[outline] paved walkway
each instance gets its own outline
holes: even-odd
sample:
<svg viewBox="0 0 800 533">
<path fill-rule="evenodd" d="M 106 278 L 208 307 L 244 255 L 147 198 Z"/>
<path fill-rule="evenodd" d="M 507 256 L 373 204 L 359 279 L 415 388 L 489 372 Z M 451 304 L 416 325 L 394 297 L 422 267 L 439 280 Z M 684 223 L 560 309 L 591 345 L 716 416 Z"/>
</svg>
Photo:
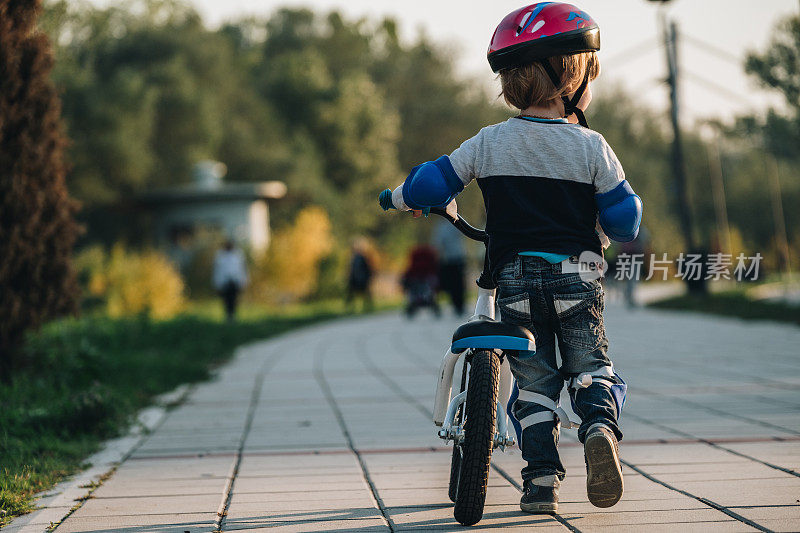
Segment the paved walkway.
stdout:
<svg viewBox="0 0 800 533">
<path fill-rule="evenodd" d="M 447 489 L 450 453 L 437 438 L 430 418 L 437 368 L 456 321 L 422 316 L 410 324 L 394 314 L 338 321 L 244 348 L 213 382 L 199 385 L 89 498 L 55 530 L 59 533 L 98 531 L 132 532 L 291 531 L 418 531 L 462 529 L 453 520 Z M 641 310 L 634 313 L 612 305 L 606 313 L 613 360 L 631 386 L 622 422 L 626 437 L 620 449 L 625 468 L 625 496 L 611 509 L 596 509 L 587 502 L 582 452 L 572 431 L 563 431 L 561 446 L 568 472 L 562 491 L 559 516 L 529 516 L 518 511 L 520 452 L 495 453 L 484 520 L 472 528 L 534 528 L 536 532 L 597 531 L 799 531 L 800 522 L 800 327 Z"/>
</svg>

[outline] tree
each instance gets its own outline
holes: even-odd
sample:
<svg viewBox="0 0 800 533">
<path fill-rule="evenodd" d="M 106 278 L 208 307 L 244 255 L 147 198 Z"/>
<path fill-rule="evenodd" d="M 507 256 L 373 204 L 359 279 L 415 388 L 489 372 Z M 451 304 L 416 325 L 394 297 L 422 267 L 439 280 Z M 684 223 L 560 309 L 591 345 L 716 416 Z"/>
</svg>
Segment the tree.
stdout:
<svg viewBox="0 0 800 533">
<path fill-rule="evenodd" d="M 304 201 L 323 205 L 333 218 L 338 237 L 366 232 L 384 238 L 395 224 L 372 208 L 377 192 L 383 187 L 398 183 L 414 165 L 450 152 L 484 126 L 507 118 L 508 112 L 490 103 L 487 93 L 471 80 L 465 80 L 454 73 L 447 53 L 422 37 L 409 47 L 400 42 L 394 21 L 388 19 L 373 23 L 363 20 L 346 20 L 337 11 L 321 16 L 307 10 L 282 9 L 265 23 L 266 38 L 258 61 L 253 62 L 253 74 L 260 91 L 280 115 L 289 133 L 310 142 L 320 162 L 320 174 L 311 174 L 288 181 L 290 196 L 300 192 Z M 404 225 L 408 233 L 427 230 L 428 224 Z M 474 194 L 469 194 L 476 212 L 484 209 Z M 248 33 L 240 30 L 233 35 Z"/>
<path fill-rule="evenodd" d="M 783 93 L 789 106 L 793 107 L 795 111 L 800 111 L 800 15 L 795 15 L 778 24 L 777 28 L 769 47 L 763 54 L 752 53 L 748 55 L 745 66 L 748 73 L 755 75 L 760 79 L 763 85 L 776 89 Z"/>
<path fill-rule="evenodd" d="M 36 29 L 36 20 L 41 7 L 40 0 L 0 0 L 0 131 L 0 292 L 3 302 L 0 308 L 0 371 L 4 380 L 10 380 L 14 357 L 27 331 L 37 328 L 44 320 L 75 311 L 78 291 L 75 277 L 71 267 L 71 252 L 79 229 L 74 220 L 76 205 L 66 191 L 63 152 L 65 140 L 61 132 L 59 99 L 50 78 L 53 60 L 47 37 Z"/>
<path fill-rule="evenodd" d="M 737 122 L 739 131 L 757 137 L 759 146 L 767 149 L 767 160 L 760 156 L 761 174 L 771 186 L 763 187 L 771 193 L 769 212 L 774 215 L 775 235 L 762 241 L 763 245 L 771 241 L 773 247 L 779 250 L 780 264 L 789 268 L 790 262 L 793 230 L 797 227 L 797 212 L 781 206 L 796 205 L 800 191 L 800 180 L 796 170 L 800 155 L 800 15 L 794 15 L 786 18 L 776 26 L 770 43 L 763 53 L 749 53 L 745 63 L 745 70 L 756 78 L 764 86 L 782 94 L 787 104 L 787 112 L 770 109 L 764 118 L 753 116 L 740 118 Z"/>
<path fill-rule="evenodd" d="M 771 108 L 765 119 L 761 120 L 754 117 L 744 118 L 740 123 L 745 132 L 759 131 L 763 134 L 766 145 L 775 155 L 787 158 L 800 158 L 800 15 L 793 15 L 778 24 L 768 48 L 762 53 L 749 53 L 745 63 L 745 71 L 757 78 L 761 85 L 779 92 L 784 96 L 789 109 L 789 115 L 784 115 Z"/>
<path fill-rule="evenodd" d="M 220 138 L 218 125 L 225 114 L 219 104 L 222 97 L 236 80 L 230 74 L 231 55 L 222 39 L 209 34 L 194 11 L 176 2 L 148 0 L 136 3 L 128 2 L 102 11 L 84 4 L 69 5 L 63 1 L 50 5 L 47 28 L 52 38 L 60 44 L 54 78 L 63 93 L 65 115 L 70 136 L 75 144 L 69 150 L 74 169 L 71 184 L 77 196 L 89 204 L 117 202 L 164 180 L 178 182 L 190 179 L 192 165 L 199 159 L 212 157 Z"/>
</svg>

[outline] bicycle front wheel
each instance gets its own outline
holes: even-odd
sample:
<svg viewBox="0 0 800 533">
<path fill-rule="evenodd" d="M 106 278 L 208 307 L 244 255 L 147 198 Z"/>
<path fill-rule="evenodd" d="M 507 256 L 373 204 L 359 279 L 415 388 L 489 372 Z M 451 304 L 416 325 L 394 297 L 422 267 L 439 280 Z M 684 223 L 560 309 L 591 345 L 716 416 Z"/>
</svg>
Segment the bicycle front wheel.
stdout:
<svg viewBox="0 0 800 533">
<path fill-rule="evenodd" d="M 481 520 L 485 503 L 493 441 L 496 429 L 496 407 L 499 384 L 500 359 L 493 351 L 482 350 L 474 353 L 471 361 L 466 401 L 464 407 L 464 437 L 460 447 L 462 452 L 454 512 L 455 519 L 463 525 L 472 525 Z"/>
<path fill-rule="evenodd" d="M 448 489 L 448 495 L 452 503 L 455 503 L 457 498 L 459 477 L 461 472 L 461 448 L 458 444 L 454 444 L 451 462 L 450 479 Z"/>
</svg>

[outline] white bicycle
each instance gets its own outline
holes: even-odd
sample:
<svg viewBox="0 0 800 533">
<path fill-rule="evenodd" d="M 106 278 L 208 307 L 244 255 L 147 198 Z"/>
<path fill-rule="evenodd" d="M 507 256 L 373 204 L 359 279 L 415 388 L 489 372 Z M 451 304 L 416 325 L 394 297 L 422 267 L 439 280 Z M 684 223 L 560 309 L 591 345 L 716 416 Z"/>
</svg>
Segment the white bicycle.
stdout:
<svg viewBox="0 0 800 533">
<path fill-rule="evenodd" d="M 482 518 L 486 496 L 491 456 L 494 449 L 515 445 L 515 440 L 509 433 L 509 418 L 505 409 L 512 392 L 513 379 L 508 362 L 504 357 L 505 350 L 522 350 L 534 352 L 536 348 L 533 335 L 527 328 L 497 321 L 495 317 L 495 286 L 488 271 L 488 255 L 485 255 L 484 268 L 477 282 L 478 294 L 474 315 L 454 332 L 452 344 L 445 355 L 440 369 L 433 413 L 433 423 L 440 427 L 438 437 L 454 443 L 449 484 L 449 497 L 454 503 L 454 518 L 463 525 L 473 525 Z M 458 214 L 455 200 L 445 208 L 431 208 L 430 213 L 442 216 L 469 238 L 487 244 L 487 233 L 470 225 Z M 463 363 L 459 391 L 453 398 L 452 393 L 456 363 L 463 357 Z"/>
</svg>

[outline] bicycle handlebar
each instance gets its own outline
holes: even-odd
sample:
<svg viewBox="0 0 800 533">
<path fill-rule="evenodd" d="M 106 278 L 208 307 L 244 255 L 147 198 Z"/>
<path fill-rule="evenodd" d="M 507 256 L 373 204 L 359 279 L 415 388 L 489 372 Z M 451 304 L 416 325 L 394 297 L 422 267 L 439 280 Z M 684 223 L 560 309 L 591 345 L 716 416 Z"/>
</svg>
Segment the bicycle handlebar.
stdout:
<svg viewBox="0 0 800 533">
<path fill-rule="evenodd" d="M 471 225 L 462 217 L 457 212 L 457 207 L 454 200 L 447 206 L 430 208 L 428 212 L 438 215 L 446 219 L 467 238 L 484 243 L 487 249 L 484 258 L 484 264 L 482 272 L 479 278 L 476 282 L 480 288 L 491 290 L 497 288 L 490 273 L 490 266 L 488 252 L 488 246 L 489 238 L 487 232 Z M 396 209 L 392 201 L 392 193 L 391 189 L 386 189 L 379 194 L 379 202 L 383 210 Z"/>
<path fill-rule="evenodd" d="M 431 213 L 438 215 L 446 219 L 463 234 L 467 237 L 473 240 L 485 243 L 488 243 L 488 235 L 485 230 L 478 229 L 468 223 L 461 215 L 457 214 L 452 218 L 445 208 L 435 207 L 430 209 Z"/>
<path fill-rule="evenodd" d="M 462 217 L 457 212 L 455 208 L 455 202 L 449 204 L 453 206 L 453 212 L 448 212 L 447 207 L 438 207 L 430 208 L 429 212 L 440 216 L 446 219 L 463 234 L 468 238 L 488 244 L 488 235 L 485 230 L 478 229 L 471 225 Z M 395 209 L 392 203 L 392 193 L 391 189 L 386 189 L 379 194 L 379 203 L 384 210 Z"/>
</svg>

